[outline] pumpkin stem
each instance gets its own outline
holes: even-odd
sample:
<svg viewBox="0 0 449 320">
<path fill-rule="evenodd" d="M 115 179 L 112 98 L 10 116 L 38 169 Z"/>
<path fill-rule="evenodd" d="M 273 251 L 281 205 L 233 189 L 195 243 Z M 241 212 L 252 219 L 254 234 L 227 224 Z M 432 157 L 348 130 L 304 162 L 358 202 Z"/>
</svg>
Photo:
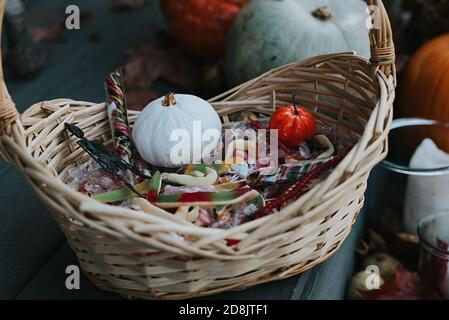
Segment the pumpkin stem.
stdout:
<svg viewBox="0 0 449 320">
<path fill-rule="evenodd" d="M 295 102 L 296 100 L 296 94 L 294 94 L 296 93 L 292 94 L 292 99 L 291 103 L 293 106 L 295 111 L 295 115 L 298 115 L 299 113 Z"/>
<path fill-rule="evenodd" d="M 167 95 L 166 93 L 164 100 L 162 101 L 162 105 L 168 107 L 176 104 L 176 100 L 175 95 L 174 93 L 168 93 Z"/>
<path fill-rule="evenodd" d="M 313 17 L 314 17 L 322 21 L 327 21 L 331 19 L 332 17 L 332 12 L 329 6 L 323 6 L 318 8 L 311 13 Z"/>
</svg>

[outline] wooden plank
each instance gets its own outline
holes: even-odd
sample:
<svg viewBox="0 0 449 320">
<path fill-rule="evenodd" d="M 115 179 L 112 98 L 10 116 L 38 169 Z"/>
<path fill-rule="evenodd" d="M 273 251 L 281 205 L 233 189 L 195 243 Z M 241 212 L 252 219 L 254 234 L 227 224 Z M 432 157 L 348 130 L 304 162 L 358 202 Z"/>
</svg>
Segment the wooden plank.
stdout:
<svg viewBox="0 0 449 320">
<path fill-rule="evenodd" d="M 0 168 L 0 265 L 0 299 L 9 299 L 17 295 L 26 283 L 32 279 L 54 252 L 65 240 L 52 218 L 40 202 L 23 177 L 13 169 L 9 170 L 3 162 Z"/>
<path fill-rule="evenodd" d="M 10 91 L 21 110 L 38 101 L 64 97 L 92 101 L 100 101 L 104 99 L 103 79 L 105 74 L 121 64 L 123 51 L 151 37 L 154 32 L 164 27 L 157 0 L 148 1 L 144 9 L 120 14 L 110 14 L 109 9 L 110 1 L 72 0 L 70 4 L 78 4 L 82 11 L 91 12 L 91 19 L 83 25 L 79 31 L 64 31 L 65 41 L 60 43 L 50 43 L 43 45 L 48 59 L 48 66 L 39 77 L 31 82 L 7 81 Z M 62 236 L 49 215 L 20 175 L 5 164 L 0 162 L 0 201 L 10 204 L 5 208 L 8 213 L 0 215 L 0 297 L 9 298 L 16 296 L 20 299 L 115 299 L 121 297 L 95 289 L 84 276 L 81 280 L 81 291 L 70 291 L 65 288 L 65 269 L 68 264 L 76 264 L 76 257 L 66 244 L 61 245 Z M 351 273 L 354 259 L 353 249 L 362 229 L 360 222 L 342 248 L 327 262 L 302 275 L 281 281 L 269 283 L 242 291 L 229 292 L 211 297 L 213 299 L 343 299 L 345 286 Z M 31 15 L 39 15 L 51 8 L 51 13 L 58 12 L 64 17 L 65 6 L 69 3 L 54 0 L 27 1 Z M 89 35 L 93 32 L 98 33 L 103 40 L 99 43 L 88 41 Z"/>
<path fill-rule="evenodd" d="M 30 16 L 47 16 L 51 19 L 65 19 L 65 7 L 70 4 L 78 5 L 81 11 L 89 13 L 90 17 L 87 21 L 81 24 L 80 30 L 63 30 L 63 40 L 59 42 L 44 43 L 42 46 L 47 56 L 47 64 L 44 72 L 31 82 L 26 82 L 7 79 L 7 84 L 11 94 L 21 112 L 33 103 L 54 98 L 71 98 L 77 100 L 97 102 L 104 101 L 104 90 L 103 83 L 105 75 L 123 63 L 123 52 L 147 39 L 151 39 L 155 32 L 165 28 L 159 8 L 159 1 L 146 1 L 146 5 L 142 9 L 119 13 L 111 13 L 110 9 L 111 1 L 75 0 L 69 1 L 42 0 L 38 2 L 32 1 L 26 1 Z M 99 34 L 101 42 L 91 42 L 88 37 L 93 33 Z"/>
</svg>

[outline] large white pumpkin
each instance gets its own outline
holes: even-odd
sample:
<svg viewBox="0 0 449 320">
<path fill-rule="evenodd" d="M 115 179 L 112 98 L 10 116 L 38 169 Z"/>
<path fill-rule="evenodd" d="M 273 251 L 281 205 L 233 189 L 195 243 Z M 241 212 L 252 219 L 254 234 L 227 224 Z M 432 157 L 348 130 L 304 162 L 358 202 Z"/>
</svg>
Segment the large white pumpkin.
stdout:
<svg viewBox="0 0 449 320">
<path fill-rule="evenodd" d="M 193 152 L 199 150 L 194 148 L 194 139 L 196 139 L 197 147 L 199 142 L 202 149 L 206 147 L 211 148 L 215 146 L 210 144 L 213 139 L 202 138 L 206 131 L 211 129 L 219 135 L 221 134 L 221 122 L 219 116 L 210 104 L 206 101 L 198 97 L 192 95 L 176 94 L 169 94 L 148 104 L 140 114 L 135 123 L 133 129 L 133 137 L 134 143 L 142 158 L 153 165 L 171 168 L 178 167 L 184 164 L 192 163 L 193 159 Z M 180 145 L 185 150 L 190 150 L 188 159 L 180 164 L 178 160 L 174 162 L 171 156 L 173 150 L 179 150 Z M 199 123 L 201 127 L 201 136 L 194 132 L 195 121 L 197 129 Z M 181 139 L 178 133 L 187 132 L 189 140 Z M 197 139 L 201 139 L 200 143 Z"/>
<path fill-rule="evenodd" d="M 225 63 L 226 73 L 229 84 L 236 85 L 251 79 L 273 68 L 293 62 L 322 54 L 353 51 L 364 57 L 370 57 L 369 31 L 366 25 L 370 17 L 367 12 L 366 2 L 360 0 L 252 0 L 238 15 L 230 34 L 227 46 Z"/>
</svg>

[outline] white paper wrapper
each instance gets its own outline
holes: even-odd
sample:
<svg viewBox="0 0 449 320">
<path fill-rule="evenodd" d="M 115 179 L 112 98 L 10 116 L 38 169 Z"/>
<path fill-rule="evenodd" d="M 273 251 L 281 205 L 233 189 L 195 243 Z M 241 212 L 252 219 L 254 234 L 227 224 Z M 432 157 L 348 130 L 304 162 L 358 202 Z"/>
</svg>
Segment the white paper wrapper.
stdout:
<svg viewBox="0 0 449 320">
<path fill-rule="evenodd" d="M 423 218 L 433 213 L 449 210 L 449 173 L 444 175 L 428 176 L 409 176 L 406 190 L 404 214 L 404 225 L 408 233 L 412 234 L 416 234 L 419 221 Z M 430 139 L 425 139 L 419 146 L 411 159 L 409 166 L 413 169 L 435 169 L 449 166 L 449 155 L 438 148 L 434 142 Z"/>
</svg>

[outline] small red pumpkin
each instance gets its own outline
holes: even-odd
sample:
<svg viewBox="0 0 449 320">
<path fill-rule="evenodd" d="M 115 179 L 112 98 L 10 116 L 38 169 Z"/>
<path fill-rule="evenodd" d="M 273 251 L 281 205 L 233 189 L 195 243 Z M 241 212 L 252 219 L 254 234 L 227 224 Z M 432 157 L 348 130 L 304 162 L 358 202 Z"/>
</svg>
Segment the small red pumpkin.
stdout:
<svg viewBox="0 0 449 320">
<path fill-rule="evenodd" d="M 161 7 L 167 24 L 174 37 L 183 48 L 188 52 L 200 58 L 207 59 L 216 59 L 223 56 L 225 45 L 229 31 L 235 19 L 241 8 L 249 0 L 160 0 Z"/>
<path fill-rule="evenodd" d="M 294 149 L 298 148 L 298 147 L 302 141 L 306 141 L 311 139 L 315 136 L 316 130 L 316 121 L 312 113 L 304 107 L 298 107 L 293 103 L 286 106 L 279 107 L 272 116 L 270 121 L 269 128 L 278 130 L 278 138 L 280 142 L 289 148 Z"/>
</svg>

